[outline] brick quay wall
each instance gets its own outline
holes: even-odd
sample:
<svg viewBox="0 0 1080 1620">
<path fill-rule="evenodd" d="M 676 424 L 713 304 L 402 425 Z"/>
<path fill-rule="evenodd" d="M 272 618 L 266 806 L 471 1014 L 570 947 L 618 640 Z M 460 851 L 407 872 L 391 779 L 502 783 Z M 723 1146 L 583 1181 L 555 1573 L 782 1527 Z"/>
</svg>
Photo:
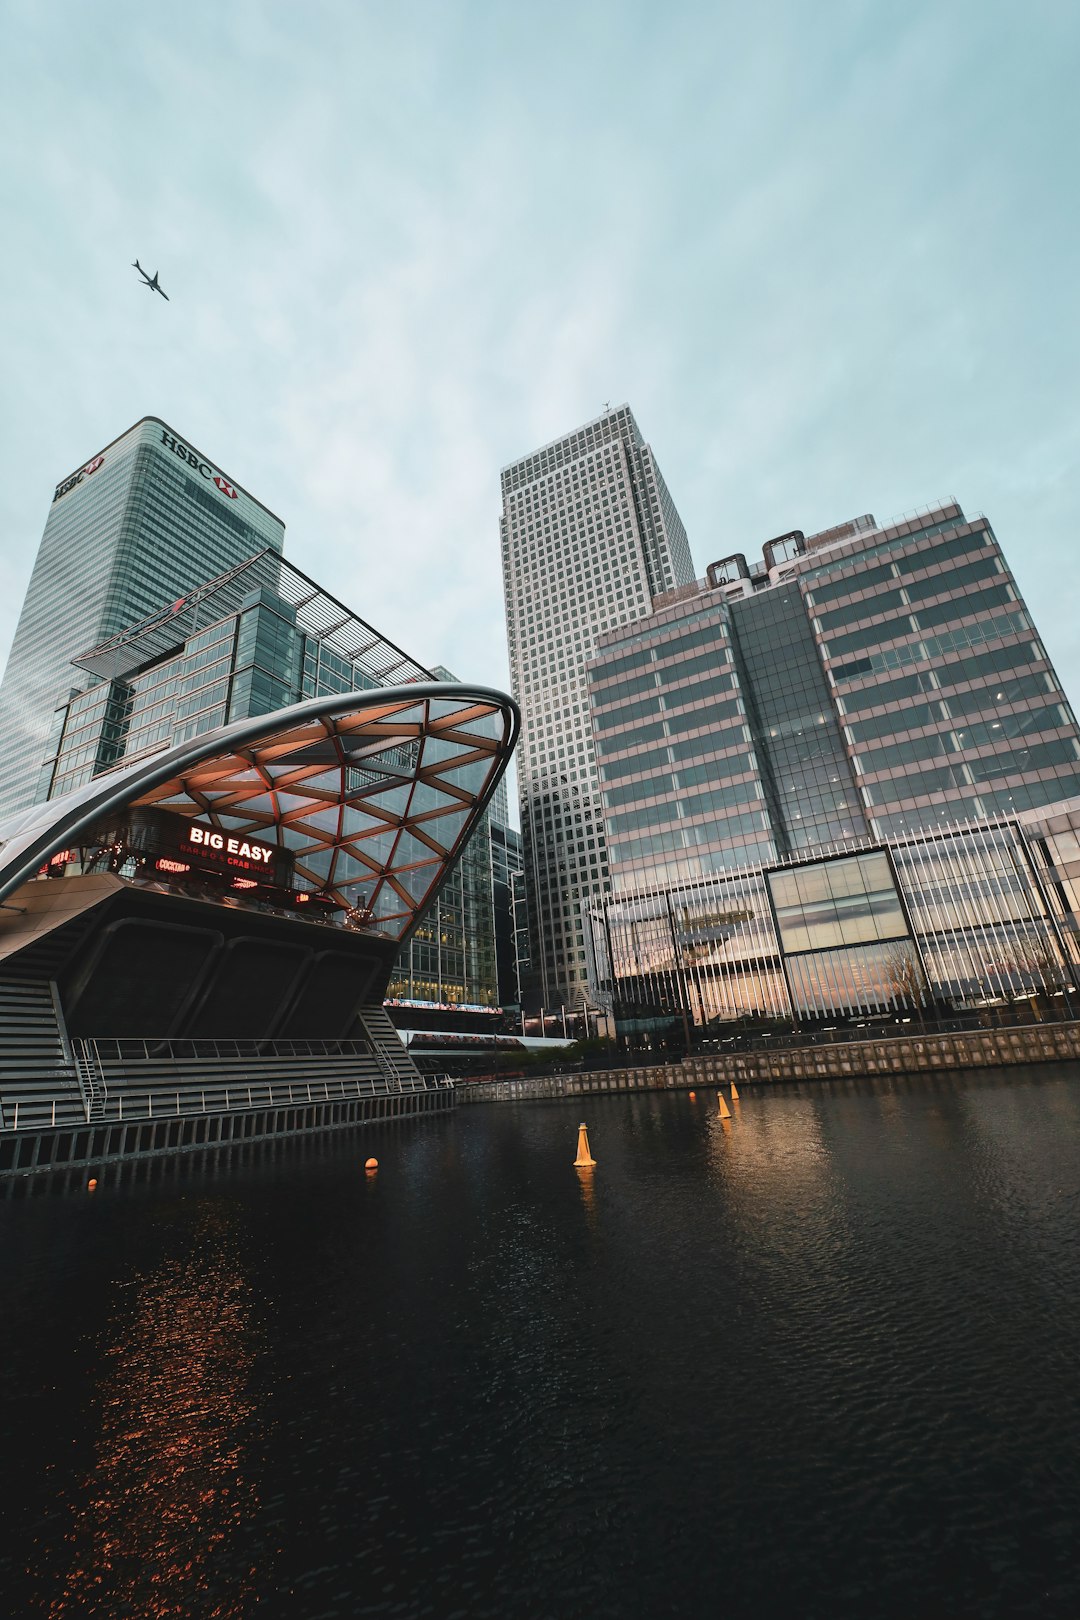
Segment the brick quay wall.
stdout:
<svg viewBox="0 0 1080 1620">
<path fill-rule="evenodd" d="M 747 1085 L 994 1068 L 1080 1060 L 1080 1021 L 999 1029 L 893 1037 L 689 1057 L 681 1062 L 644 1068 L 633 1067 L 478 1082 L 459 1082 L 456 1089 L 459 1104 L 590 1096 L 608 1093 L 679 1089 L 728 1084 Z"/>
</svg>

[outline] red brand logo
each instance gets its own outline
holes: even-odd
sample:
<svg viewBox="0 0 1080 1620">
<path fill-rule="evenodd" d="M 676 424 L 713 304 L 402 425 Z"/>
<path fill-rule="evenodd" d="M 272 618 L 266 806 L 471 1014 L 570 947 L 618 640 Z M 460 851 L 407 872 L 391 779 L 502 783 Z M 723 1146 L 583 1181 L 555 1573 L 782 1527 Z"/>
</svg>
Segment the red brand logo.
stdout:
<svg viewBox="0 0 1080 1620">
<path fill-rule="evenodd" d="M 232 499 L 236 499 L 238 494 L 237 490 L 226 479 L 220 475 L 216 475 L 213 480 L 215 484 L 223 494 Z"/>
<path fill-rule="evenodd" d="M 85 474 L 90 475 L 97 471 L 103 463 L 104 459 L 104 455 L 99 455 L 86 464 L 83 470 Z"/>
</svg>

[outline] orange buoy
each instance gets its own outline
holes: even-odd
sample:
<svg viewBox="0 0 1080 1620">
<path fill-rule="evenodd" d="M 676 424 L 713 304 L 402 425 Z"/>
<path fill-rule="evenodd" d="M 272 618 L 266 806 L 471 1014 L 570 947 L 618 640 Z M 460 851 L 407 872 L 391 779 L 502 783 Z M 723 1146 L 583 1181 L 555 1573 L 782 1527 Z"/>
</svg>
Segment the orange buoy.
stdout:
<svg viewBox="0 0 1080 1620">
<path fill-rule="evenodd" d="M 89 1178 L 87 1185 L 87 1190 L 92 1192 L 97 1188 L 98 1182 L 96 1178 Z"/>
<path fill-rule="evenodd" d="M 740 1095 L 734 1082 L 732 1082 L 730 1088 L 731 1099 L 734 1101 L 740 1100 Z"/>
<path fill-rule="evenodd" d="M 579 1133 L 577 1149 L 577 1156 L 574 1162 L 576 1168 L 589 1168 L 595 1166 L 596 1161 L 592 1158 L 588 1138 L 586 1125 L 583 1121 L 579 1127 Z"/>
<path fill-rule="evenodd" d="M 728 1119 L 732 1116 L 725 1100 L 722 1092 L 717 1092 L 718 1102 L 718 1114 L 723 1119 Z"/>
<path fill-rule="evenodd" d="M 688 1094 L 689 1100 L 696 1101 L 696 1093 L 694 1090 L 690 1090 Z"/>
<path fill-rule="evenodd" d="M 371 1157 L 366 1160 L 365 1165 L 365 1170 L 369 1172 L 377 1171 L 378 1167 L 379 1167 L 377 1158 Z"/>
</svg>

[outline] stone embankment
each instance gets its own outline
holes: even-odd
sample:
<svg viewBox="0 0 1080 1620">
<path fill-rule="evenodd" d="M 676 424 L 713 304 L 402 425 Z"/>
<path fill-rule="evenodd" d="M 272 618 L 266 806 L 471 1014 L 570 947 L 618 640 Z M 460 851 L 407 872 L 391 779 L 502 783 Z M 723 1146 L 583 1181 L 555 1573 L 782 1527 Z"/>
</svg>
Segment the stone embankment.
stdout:
<svg viewBox="0 0 1080 1620">
<path fill-rule="evenodd" d="M 458 1103 L 577 1097 L 612 1092 L 683 1089 L 726 1084 L 753 1084 L 966 1070 L 1080 1060 L 1080 1021 L 1002 1029 L 895 1037 L 693 1057 L 669 1065 L 582 1072 L 473 1083 L 458 1082 Z"/>
</svg>

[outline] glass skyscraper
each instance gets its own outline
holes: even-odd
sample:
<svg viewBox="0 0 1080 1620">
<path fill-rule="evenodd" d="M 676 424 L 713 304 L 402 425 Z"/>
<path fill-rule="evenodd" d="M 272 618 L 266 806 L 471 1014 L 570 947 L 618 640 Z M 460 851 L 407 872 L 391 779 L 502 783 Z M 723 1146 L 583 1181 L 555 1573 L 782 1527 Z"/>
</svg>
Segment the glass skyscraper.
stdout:
<svg viewBox="0 0 1080 1620">
<path fill-rule="evenodd" d="M 95 684 L 101 677 L 73 672 L 71 659 L 262 548 L 282 551 L 284 524 L 163 421 L 147 416 L 57 485 L 0 689 L 0 729 L 5 765 L 0 785 L 0 817 L 49 797 L 49 779 L 41 774 L 46 755 L 55 752 L 54 711 L 68 699 L 74 687 Z"/>
<path fill-rule="evenodd" d="M 882 528 L 869 517 L 808 538 L 798 531 L 768 545 L 762 562 L 748 567 L 740 554 L 715 563 L 697 590 L 670 593 L 649 617 L 603 636 L 589 671 L 592 723 L 601 779 L 609 861 L 616 890 L 843 843 L 866 836 L 886 837 L 938 823 L 1016 813 L 1080 793 L 1080 731 L 989 524 L 952 504 Z"/>
<path fill-rule="evenodd" d="M 614 900 L 590 903 L 587 941 L 595 986 L 622 982 L 624 1001 L 664 999 L 701 1023 L 732 1016 L 813 1016 L 902 1005 L 918 993 L 955 1003 L 1025 993 L 1037 981 L 1069 978 L 1076 955 L 1073 903 L 1039 872 L 1056 870 L 1060 855 L 1040 853 L 1044 812 L 1080 796 L 1080 731 L 988 521 L 949 503 L 888 526 L 865 516 L 809 538 L 797 530 L 768 543 L 758 564 L 737 553 L 711 565 L 705 582 L 658 598 L 653 614 L 602 635 L 589 669 L 591 711 Z"/>
<path fill-rule="evenodd" d="M 531 963 L 535 992 L 547 1007 L 579 1004 L 588 986 L 580 903 L 608 887 L 608 870 L 586 686 L 586 665 L 604 631 L 650 614 L 654 598 L 695 578 L 685 531 L 654 457 L 627 405 L 621 405 L 564 437 L 506 467 L 502 473 L 501 543 L 512 689 L 522 711 L 522 738 L 518 754 L 524 864 L 531 922 Z"/>
<path fill-rule="evenodd" d="M 93 646 L 80 648 L 77 664 L 68 666 L 67 684 L 86 683 L 57 709 L 41 775 L 44 797 L 60 797 L 101 774 L 233 721 L 269 713 L 308 698 L 433 679 L 432 674 L 386 640 L 272 548 L 265 547 Z M 394 997 L 495 1007 L 498 1002 L 495 912 L 491 844 L 493 818 L 506 819 L 506 788 L 502 783 L 397 963 L 388 993 Z M 380 764 L 406 771 L 409 759 L 383 757 Z M 434 678 L 455 681 L 449 670 L 439 669 Z"/>
</svg>

